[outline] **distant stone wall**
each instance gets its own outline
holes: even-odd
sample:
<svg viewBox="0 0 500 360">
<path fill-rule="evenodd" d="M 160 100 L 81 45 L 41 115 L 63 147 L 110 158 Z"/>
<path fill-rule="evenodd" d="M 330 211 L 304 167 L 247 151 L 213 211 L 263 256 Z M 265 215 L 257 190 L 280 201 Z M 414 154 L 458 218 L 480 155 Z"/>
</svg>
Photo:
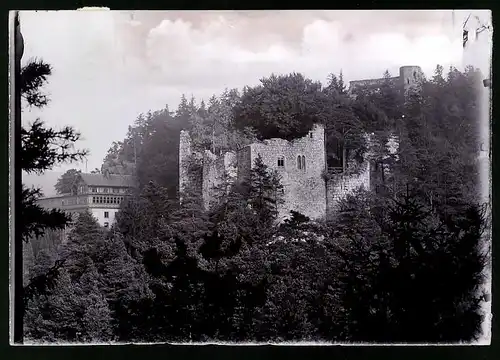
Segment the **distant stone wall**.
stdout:
<svg viewBox="0 0 500 360">
<path fill-rule="evenodd" d="M 392 81 L 399 88 L 406 91 L 412 88 L 417 88 L 421 83 L 424 77 L 423 72 L 419 66 L 403 66 L 399 68 L 399 76 L 393 77 L 388 80 Z M 354 93 L 359 89 L 374 90 L 380 87 L 384 83 L 385 79 L 383 78 L 376 78 L 378 79 L 355 80 L 349 82 L 349 92 Z"/>
<path fill-rule="evenodd" d="M 355 91 L 356 89 L 363 88 L 375 88 L 379 87 L 384 83 L 385 79 L 383 78 L 376 78 L 378 79 L 374 79 L 358 80 L 350 81 L 349 86 L 349 90 L 351 91 Z M 399 83 L 399 75 L 398 77 L 393 77 L 389 79 L 393 81 Z"/>
<path fill-rule="evenodd" d="M 347 196 L 347 195 L 352 194 L 361 187 L 367 190 L 370 190 L 370 180 L 371 168 L 370 161 L 365 161 L 363 164 L 363 169 L 357 174 L 347 176 L 343 174 L 332 174 L 328 180 L 326 185 L 327 199 L 327 213 L 330 214 L 338 209 L 339 202 Z"/>
</svg>

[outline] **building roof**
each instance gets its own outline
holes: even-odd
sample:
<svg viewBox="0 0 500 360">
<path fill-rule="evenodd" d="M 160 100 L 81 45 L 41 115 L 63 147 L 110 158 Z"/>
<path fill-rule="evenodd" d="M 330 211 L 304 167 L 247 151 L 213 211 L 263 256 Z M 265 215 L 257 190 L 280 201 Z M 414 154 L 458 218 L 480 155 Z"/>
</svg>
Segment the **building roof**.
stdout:
<svg viewBox="0 0 500 360">
<path fill-rule="evenodd" d="M 134 178 L 130 175 L 119 175 L 111 174 L 107 175 L 99 174 L 94 174 L 82 173 L 81 176 L 82 180 L 89 186 L 98 186 L 121 187 L 134 187 Z"/>
</svg>

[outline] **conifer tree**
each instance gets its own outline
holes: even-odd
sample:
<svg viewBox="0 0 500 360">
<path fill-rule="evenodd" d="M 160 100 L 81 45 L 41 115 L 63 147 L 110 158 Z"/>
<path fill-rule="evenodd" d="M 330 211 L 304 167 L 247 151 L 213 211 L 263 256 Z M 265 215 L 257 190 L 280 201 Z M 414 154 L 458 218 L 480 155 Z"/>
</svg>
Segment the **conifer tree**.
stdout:
<svg viewBox="0 0 500 360">
<path fill-rule="evenodd" d="M 75 150 L 73 146 L 80 138 L 80 134 L 73 128 L 68 126 L 58 130 L 47 126 L 38 118 L 35 122 L 26 126 L 21 126 L 20 136 L 21 142 L 18 166 L 26 173 L 35 173 L 40 174 L 58 164 L 83 159 L 88 152 L 84 150 Z M 42 236 L 47 229 L 63 229 L 71 219 L 61 211 L 43 209 L 37 202 L 43 194 L 39 188 L 27 188 L 22 184 L 20 205 L 17 209 L 18 213 L 19 224 L 17 228 L 20 233 L 16 241 L 33 241 Z M 41 91 L 52 71 L 51 66 L 41 60 L 31 59 L 23 66 L 19 77 L 20 85 L 20 95 L 27 105 L 41 108 L 48 104 L 49 98 Z M 22 340 L 22 331 L 16 330 L 22 328 L 22 322 L 24 314 L 23 301 L 18 301 L 24 298 L 25 304 L 33 294 L 33 289 L 42 292 L 56 280 L 58 273 L 58 266 L 44 274 L 36 277 L 36 283 L 28 283 L 23 290 L 21 282 L 16 287 L 16 305 L 16 323 L 15 328 L 16 340 Z"/>
<path fill-rule="evenodd" d="M 255 159 L 255 163 L 250 172 L 250 176 L 248 182 L 249 200 L 249 204 L 258 217 L 263 227 L 272 224 L 275 220 L 278 214 L 278 207 L 281 203 L 283 186 L 277 173 L 270 171 L 264 163 L 262 158 L 260 155 Z"/>
</svg>

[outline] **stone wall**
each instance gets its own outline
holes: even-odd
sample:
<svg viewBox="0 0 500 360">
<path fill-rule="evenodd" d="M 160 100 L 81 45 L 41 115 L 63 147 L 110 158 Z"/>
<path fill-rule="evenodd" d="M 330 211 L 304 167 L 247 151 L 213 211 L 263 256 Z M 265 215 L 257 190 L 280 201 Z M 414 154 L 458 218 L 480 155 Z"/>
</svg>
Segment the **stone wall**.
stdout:
<svg viewBox="0 0 500 360">
<path fill-rule="evenodd" d="M 251 146 L 249 145 L 237 151 L 237 177 L 238 181 L 242 181 L 247 177 L 250 175 L 250 170 L 252 166 L 251 151 Z"/>
<path fill-rule="evenodd" d="M 189 162 L 193 153 L 192 152 L 191 138 L 188 132 L 183 130 L 180 134 L 179 151 L 179 192 L 182 193 L 186 190 L 188 183 L 188 174 Z"/>
<path fill-rule="evenodd" d="M 331 174 L 326 184 L 327 202 L 327 213 L 330 214 L 338 209 L 339 201 L 343 199 L 348 195 L 353 193 L 361 187 L 367 190 L 370 190 L 370 180 L 371 168 L 370 161 L 366 160 L 362 165 L 362 170 L 357 174 L 350 175 L 338 174 Z"/>
<path fill-rule="evenodd" d="M 399 77 L 400 81 L 400 85 L 404 88 L 405 92 L 411 88 L 414 88 L 420 85 L 423 79 L 424 75 L 420 67 L 418 66 L 401 66 L 400 69 L 400 75 Z"/>
<path fill-rule="evenodd" d="M 284 202 L 279 208 L 279 219 L 281 220 L 289 216 L 291 210 L 297 211 L 313 219 L 323 218 L 326 214 L 326 189 L 324 180 L 322 175 L 325 168 L 325 150 L 324 127 L 317 125 L 307 136 L 291 141 L 276 138 L 249 145 L 250 157 L 244 152 L 239 154 L 238 161 L 239 174 L 248 174 L 248 165 L 254 166 L 255 160 L 260 154 L 265 165 L 270 169 L 275 170 L 279 173 L 284 189 Z M 299 169 L 298 162 L 298 156 L 304 156 L 305 162 L 305 169 Z M 284 159 L 284 166 L 278 166 L 278 159 Z"/>
<path fill-rule="evenodd" d="M 376 79 L 357 80 L 351 81 L 349 83 L 349 91 L 355 91 L 356 89 L 363 88 L 377 88 L 381 86 L 384 83 L 385 79 L 383 78 L 378 78 Z M 396 76 L 398 77 L 393 77 L 389 79 L 397 83 L 399 83 L 400 76 Z"/>
<path fill-rule="evenodd" d="M 390 78 L 400 89 L 404 89 L 406 91 L 411 88 L 415 88 L 420 84 L 424 77 L 423 72 L 419 66 L 403 66 L 399 68 L 399 76 L 394 77 Z M 376 78 L 378 79 L 355 80 L 349 82 L 349 92 L 355 92 L 356 90 L 361 88 L 369 90 L 375 90 L 383 84 L 385 80 L 384 78 Z"/>
<path fill-rule="evenodd" d="M 202 186 L 203 201 L 205 208 L 208 209 L 211 203 L 213 203 L 216 198 L 216 190 L 215 188 L 222 184 L 225 175 L 228 175 L 228 181 L 232 182 L 236 179 L 237 173 L 237 165 L 236 154 L 232 152 L 227 152 L 220 156 L 216 156 L 210 150 L 205 150 L 203 157 Z"/>
</svg>

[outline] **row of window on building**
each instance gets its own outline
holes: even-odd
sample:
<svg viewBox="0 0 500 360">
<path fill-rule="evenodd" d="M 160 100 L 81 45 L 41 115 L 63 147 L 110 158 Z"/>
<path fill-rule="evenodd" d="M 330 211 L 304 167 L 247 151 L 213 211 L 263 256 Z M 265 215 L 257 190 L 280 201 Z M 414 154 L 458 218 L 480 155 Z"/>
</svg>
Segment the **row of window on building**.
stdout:
<svg viewBox="0 0 500 360">
<path fill-rule="evenodd" d="M 75 197 L 73 198 L 67 198 L 66 200 L 62 200 L 61 204 L 64 206 L 79 205 L 84 205 L 88 204 L 88 198 L 86 197 Z"/>
<path fill-rule="evenodd" d="M 92 187 L 91 190 L 92 193 L 98 193 L 100 192 L 105 193 L 120 193 L 120 188 L 107 188 L 109 187 L 102 188 Z M 100 190 L 102 191 L 99 191 Z"/>
<path fill-rule="evenodd" d="M 301 155 L 297 156 L 297 168 L 300 170 L 306 170 L 306 164 L 305 157 L 304 155 Z M 284 167 L 285 165 L 285 160 L 284 156 L 279 156 L 277 162 L 278 160 L 278 167 Z"/>
<path fill-rule="evenodd" d="M 123 199 L 122 197 L 102 196 L 93 196 L 92 199 L 92 203 L 97 204 L 119 204 L 121 203 Z"/>
</svg>

